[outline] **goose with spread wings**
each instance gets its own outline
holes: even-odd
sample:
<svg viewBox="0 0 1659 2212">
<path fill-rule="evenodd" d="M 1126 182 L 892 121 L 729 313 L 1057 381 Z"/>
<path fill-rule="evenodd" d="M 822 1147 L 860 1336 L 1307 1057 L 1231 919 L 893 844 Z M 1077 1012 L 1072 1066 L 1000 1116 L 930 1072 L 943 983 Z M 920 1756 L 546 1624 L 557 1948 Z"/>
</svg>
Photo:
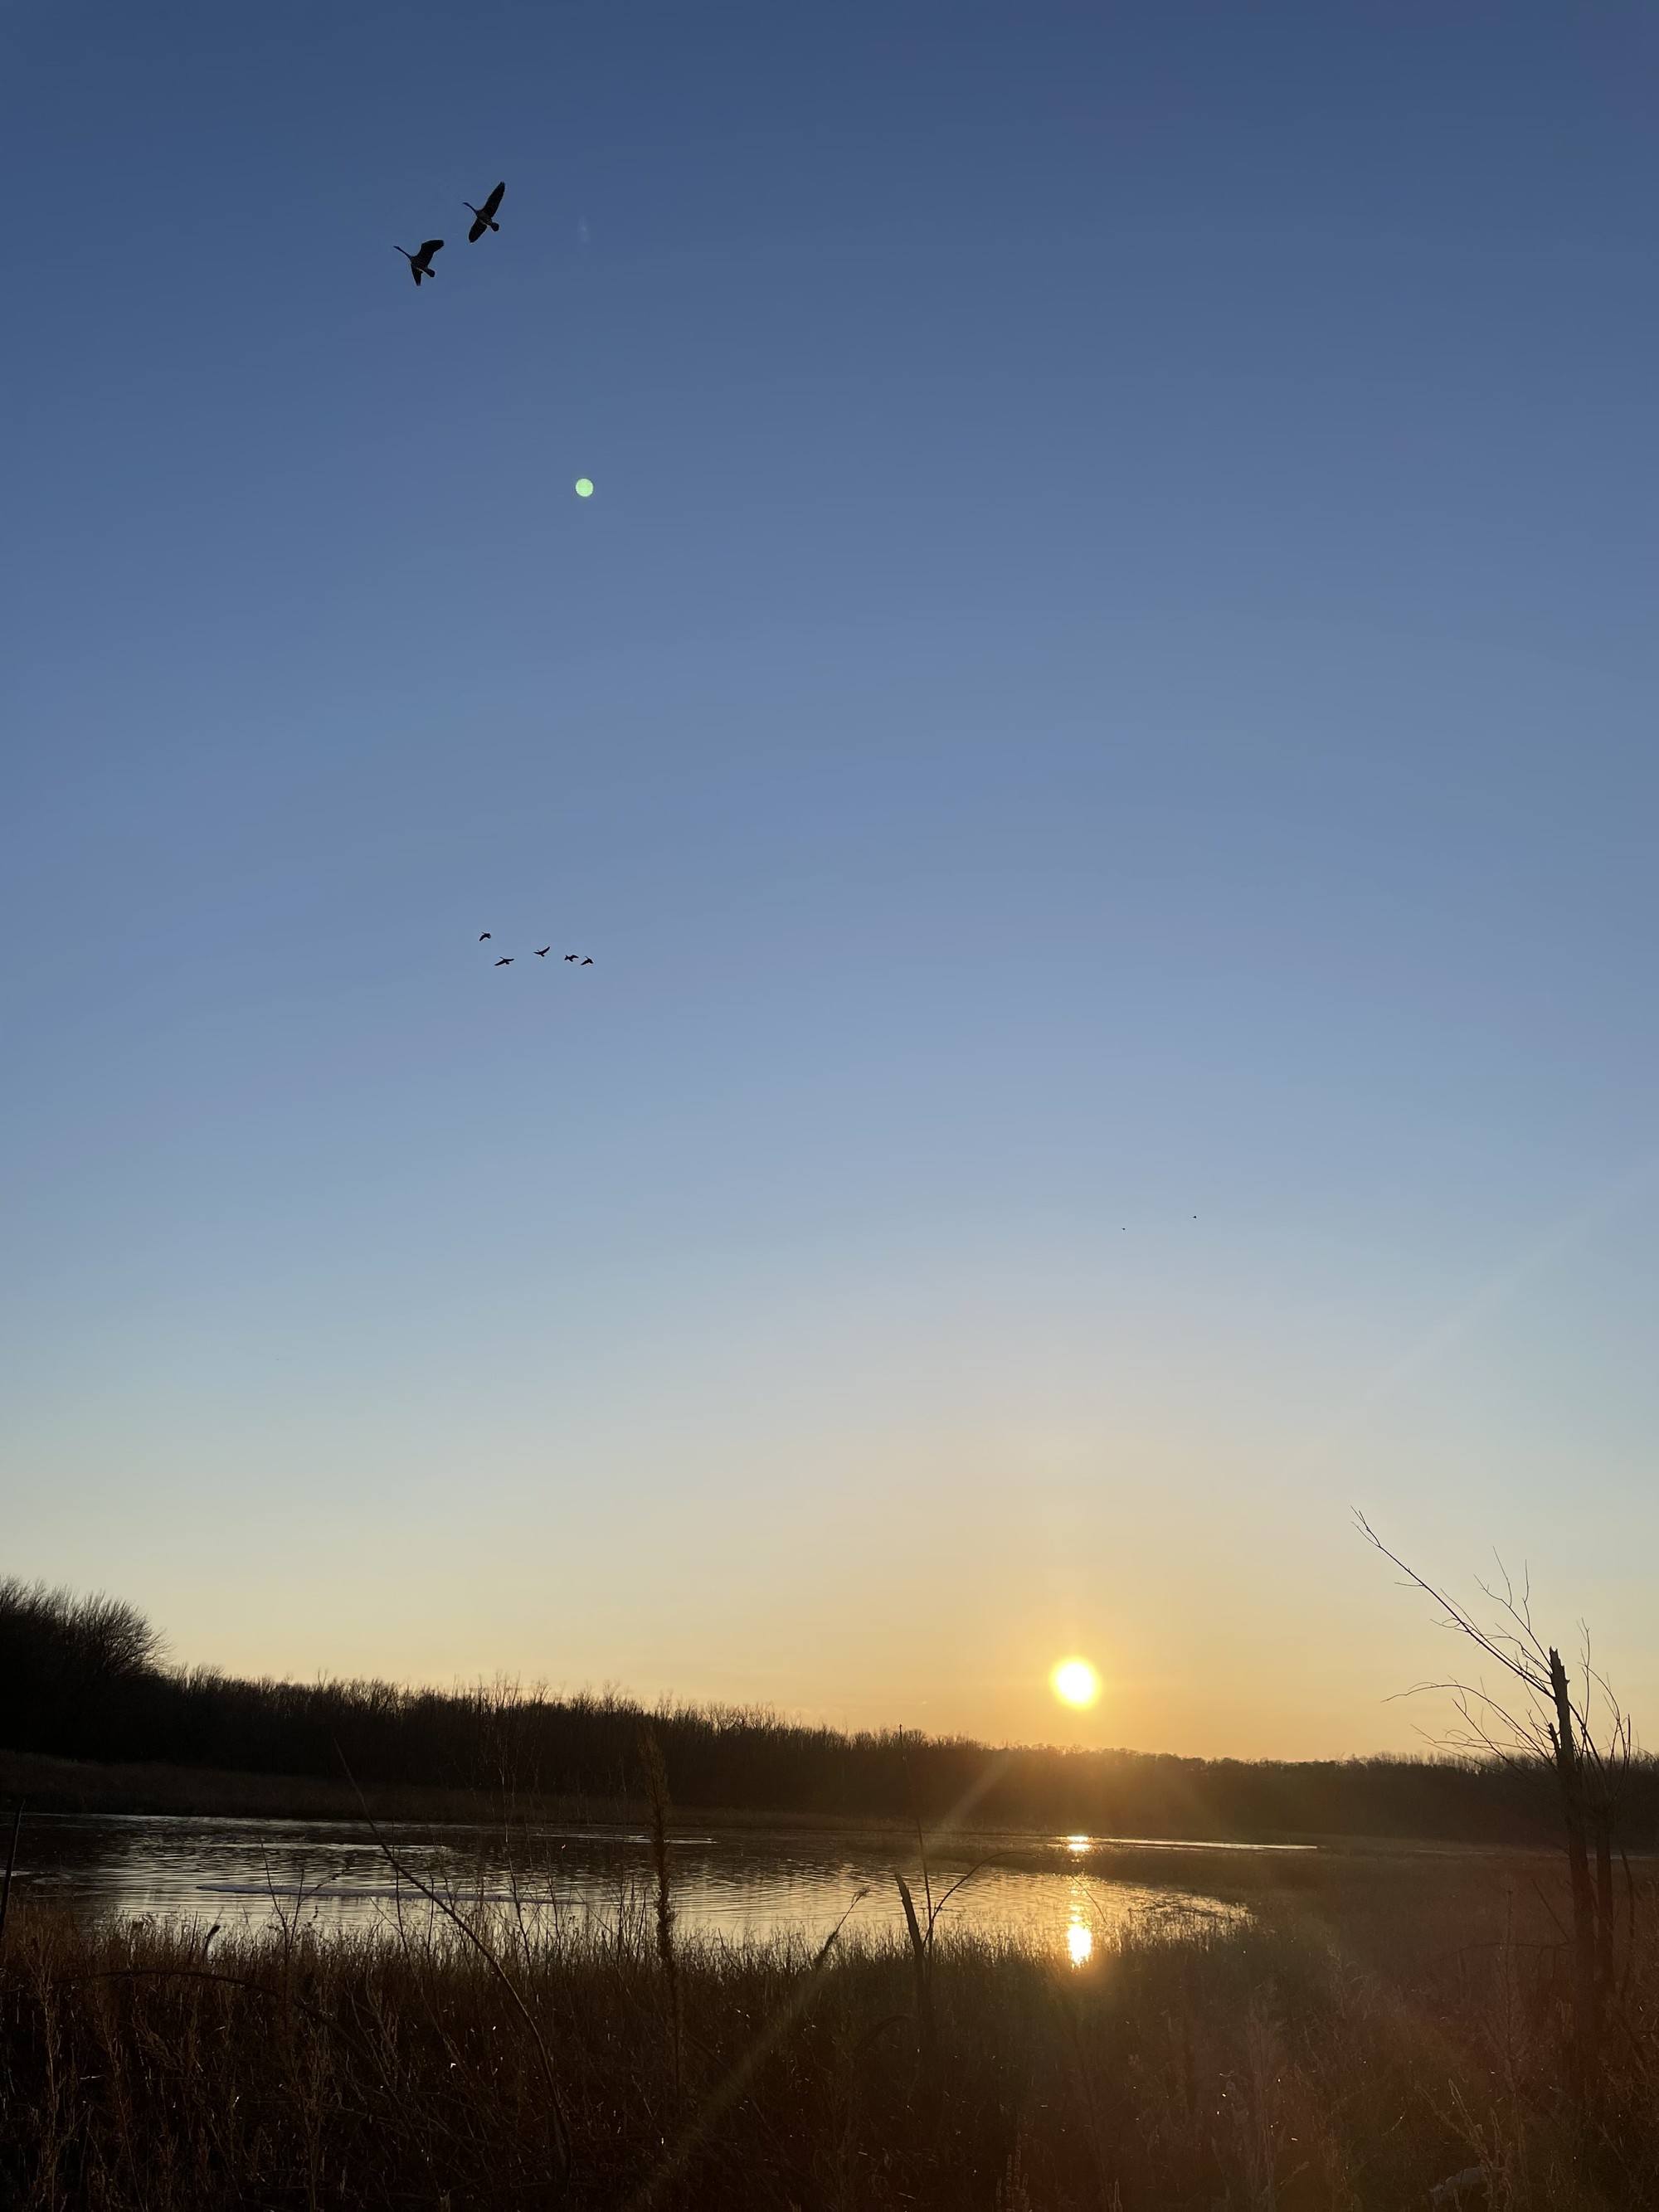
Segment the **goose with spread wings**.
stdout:
<svg viewBox="0 0 1659 2212">
<path fill-rule="evenodd" d="M 433 256 L 444 246 L 443 239 L 433 239 L 423 242 L 416 253 L 411 254 L 401 247 L 396 248 L 410 264 L 414 282 L 417 289 L 424 277 L 434 277 L 435 272 L 431 264 Z"/>
<path fill-rule="evenodd" d="M 477 242 L 487 231 L 498 233 L 501 226 L 495 219 L 504 195 L 505 188 L 504 181 L 497 183 L 481 208 L 473 207 L 471 203 L 461 203 L 475 218 L 468 234 L 469 242 Z"/>
</svg>

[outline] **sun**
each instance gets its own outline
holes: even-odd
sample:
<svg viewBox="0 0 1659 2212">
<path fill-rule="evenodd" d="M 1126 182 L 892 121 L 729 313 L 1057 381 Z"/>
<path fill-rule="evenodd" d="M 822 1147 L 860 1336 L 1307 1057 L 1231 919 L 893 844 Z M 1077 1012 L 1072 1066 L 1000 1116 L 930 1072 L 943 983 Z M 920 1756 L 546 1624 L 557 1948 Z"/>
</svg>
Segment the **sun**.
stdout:
<svg viewBox="0 0 1659 2212">
<path fill-rule="evenodd" d="M 1050 1673 L 1050 1686 L 1055 1696 L 1065 1704 L 1079 1709 L 1091 1707 L 1099 1698 L 1102 1686 L 1100 1676 L 1090 1662 L 1079 1657 L 1071 1657 L 1057 1662 Z"/>
</svg>

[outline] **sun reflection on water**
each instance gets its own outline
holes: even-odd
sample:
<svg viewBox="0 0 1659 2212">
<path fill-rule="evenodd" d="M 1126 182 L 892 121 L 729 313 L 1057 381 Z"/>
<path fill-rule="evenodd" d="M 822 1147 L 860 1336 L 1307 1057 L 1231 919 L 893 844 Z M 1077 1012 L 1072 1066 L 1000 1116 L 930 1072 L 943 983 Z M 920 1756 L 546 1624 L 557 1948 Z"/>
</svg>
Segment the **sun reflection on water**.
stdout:
<svg viewBox="0 0 1659 2212">
<path fill-rule="evenodd" d="M 1087 1923 L 1074 1920 L 1066 1929 L 1066 1947 L 1070 1963 L 1074 1967 L 1082 1967 L 1091 1960 L 1094 1946 L 1093 1932 Z"/>
</svg>

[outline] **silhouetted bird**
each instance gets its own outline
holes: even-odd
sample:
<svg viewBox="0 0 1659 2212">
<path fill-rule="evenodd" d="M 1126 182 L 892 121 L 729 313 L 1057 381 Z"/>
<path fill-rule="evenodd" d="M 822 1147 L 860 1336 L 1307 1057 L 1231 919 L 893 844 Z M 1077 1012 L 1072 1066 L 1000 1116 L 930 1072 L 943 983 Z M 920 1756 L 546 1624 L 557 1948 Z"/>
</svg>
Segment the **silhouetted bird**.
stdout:
<svg viewBox="0 0 1659 2212">
<path fill-rule="evenodd" d="M 594 964 L 591 957 L 583 959 L 580 964 L 587 965 Z"/>
<path fill-rule="evenodd" d="M 477 942 L 490 941 L 491 933 L 487 931 L 481 933 Z"/>
<path fill-rule="evenodd" d="M 535 949 L 535 957 L 546 957 L 551 949 L 550 945 L 549 946 Z"/>
<path fill-rule="evenodd" d="M 512 957 L 504 957 L 497 960 L 494 964 L 497 967 L 514 963 Z"/>
<path fill-rule="evenodd" d="M 416 254 L 410 255 L 405 249 L 395 248 L 410 262 L 414 281 L 418 289 L 423 276 L 428 277 L 436 274 L 431 265 L 431 258 L 444 246 L 444 240 L 434 239 L 423 242 Z"/>
<path fill-rule="evenodd" d="M 576 963 L 580 957 L 573 952 L 563 957 L 567 963 Z"/>
<path fill-rule="evenodd" d="M 469 203 L 462 203 L 474 216 L 475 220 L 469 232 L 469 242 L 477 242 L 487 230 L 498 233 L 501 226 L 494 219 L 500 207 L 505 191 L 504 182 L 499 182 L 489 194 L 482 208 L 475 208 Z"/>
</svg>

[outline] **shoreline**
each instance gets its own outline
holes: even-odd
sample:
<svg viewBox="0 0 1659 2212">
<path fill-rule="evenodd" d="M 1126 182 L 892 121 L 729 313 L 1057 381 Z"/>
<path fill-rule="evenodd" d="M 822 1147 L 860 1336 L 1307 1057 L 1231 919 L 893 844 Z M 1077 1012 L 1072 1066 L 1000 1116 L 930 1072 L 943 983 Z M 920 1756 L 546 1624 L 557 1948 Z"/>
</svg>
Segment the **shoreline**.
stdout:
<svg viewBox="0 0 1659 2212">
<path fill-rule="evenodd" d="M 26 1825 L 70 1819 L 169 1819 L 279 1823 L 361 1823 L 366 1811 L 376 1824 L 502 1834 L 527 1828 L 632 1830 L 643 1826 L 644 1812 L 638 1802 L 528 1791 L 514 1795 L 390 1786 L 364 1789 L 313 1778 L 139 1763 L 105 1764 L 0 1750 L 0 1811 L 6 1825 L 21 1802 Z M 925 1831 L 927 1855 L 941 1864 L 971 1858 L 1036 1871 L 1088 1870 L 1099 1878 L 1191 1882 L 1197 1865 L 1205 1867 L 1205 1888 L 1233 1894 L 1318 1883 L 1344 1866 L 1482 1857 L 1516 1863 L 1554 1856 L 1546 1840 L 1469 1841 L 1424 1837 L 1276 1833 L 1257 1837 L 1067 1836 L 1038 1828 L 976 1826 Z M 917 1826 L 907 1819 L 869 1814 L 675 1804 L 672 1822 L 688 1842 L 699 1828 L 782 1838 L 815 1835 L 890 1845 L 908 1861 L 917 1850 Z"/>
</svg>

